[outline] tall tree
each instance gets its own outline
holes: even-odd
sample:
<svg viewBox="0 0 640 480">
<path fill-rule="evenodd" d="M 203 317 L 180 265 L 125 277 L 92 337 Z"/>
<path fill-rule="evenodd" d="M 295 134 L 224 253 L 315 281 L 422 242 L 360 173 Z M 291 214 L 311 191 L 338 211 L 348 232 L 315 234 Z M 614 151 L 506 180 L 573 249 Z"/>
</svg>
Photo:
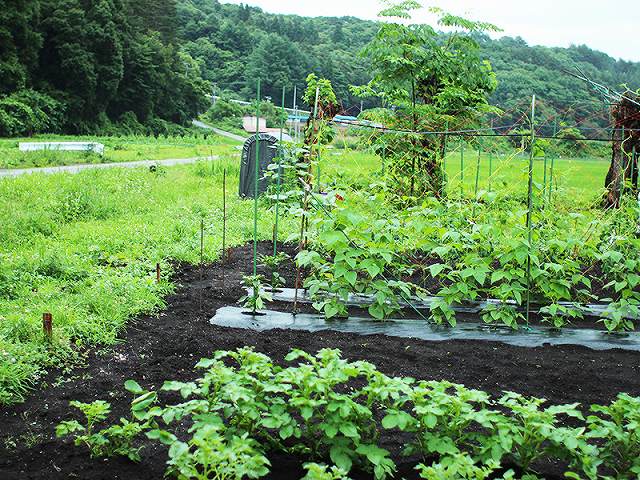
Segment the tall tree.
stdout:
<svg viewBox="0 0 640 480">
<path fill-rule="evenodd" d="M 0 95 L 10 93 L 28 86 L 30 74 L 37 64 L 39 52 L 42 44 L 42 37 L 38 30 L 40 1 L 36 0 L 6 0 L 0 9 Z"/>
<path fill-rule="evenodd" d="M 353 88 L 355 92 L 364 97 L 377 97 L 388 107 L 379 109 L 374 117 L 387 127 L 411 133 L 378 136 L 375 140 L 380 148 L 384 147 L 391 162 L 387 171 L 391 180 L 388 184 L 398 196 L 418 197 L 428 193 L 439 195 L 444 189 L 445 176 L 442 167 L 444 137 L 418 133 L 426 131 L 444 131 L 446 124 L 452 129 L 466 128 L 476 123 L 487 113 L 497 111 L 488 104 L 488 98 L 498 84 L 488 61 L 482 59 L 479 44 L 469 35 L 476 32 L 497 31 L 497 27 L 487 23 L 476 22 L 448 14 L 438 9 L 431 10 L 439 16 L 438 25 L 454 30 L 445 36 L 440 35 L 429 25 L 409 25 L 399 22 L 411 19 L 411 11 L 422 7 L 417 1 L 406 0 L 388 5 L 379 15 L 397 22 L 382 23 L 377 34 L 364 51 L 372 65 L 373 78 L 367 85 Z"/>
</svg>

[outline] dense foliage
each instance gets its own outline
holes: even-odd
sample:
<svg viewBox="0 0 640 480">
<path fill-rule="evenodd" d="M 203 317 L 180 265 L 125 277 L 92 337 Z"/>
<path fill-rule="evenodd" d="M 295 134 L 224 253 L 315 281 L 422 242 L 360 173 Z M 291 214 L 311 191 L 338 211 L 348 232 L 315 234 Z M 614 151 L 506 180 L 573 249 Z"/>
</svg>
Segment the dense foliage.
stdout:
<svg viewBox="0 0 640 480">
<path fill-rule="evenodd" d="M 130 126 L 146 124 L 152 132 L 165 129 L 166 122 L 186 124 L 205 107 L 206 82 L 201 79 L 196 64 L 187 54 L 181 51 L 172 34 L 175 27 L 175 0 L 149 1 L 115 0 L 15 0 L 5 4 L 0 15 L 0 136 L 29 135 L 36 132 L 54 132 L 65 131 L 79 133 L 108 129 L 114 122 Z"/>
<path fill-rule="evenodd" d="M 401 22 L 410 18 L 411 11 L 420 8 L 420 3 L 408 0 L 380 13 L 391 21 L 382 24 L 377 34 L 364 51 L 372 66 L 373 79 L 366 85 L 353 88 L 354 93 L 367 97 L 379 98 L 384 106 L 371 112 L 369 117 L 392 129 L 407 132 L 443 131 L 447 128 L 458 130 L 471 127 L 487 113 L 500 113 L 497 109 L 490 107 L 487 100 L 496 87 L 496 80 L 490 64 L 480 56 L 479 44 L 472 38 L 471 33 L 498 30 L 495 26 L 458 17 L 433 9 L 438 15 L 438 25 L 454 29 L 445 38 L 429 25 L 406 25 Z M 395 133 L 377 136 L 374 141 L 378 151 L 385 151 L 389 160 L 387 174 L 396 196 L 420 197 L 425 193 L 442 194 L 446 182 L 443 166 L 446 137 Z"/>
<path fill-rule="evenodd" d="M 316 462 L 332 463 L 331 469 L 319 463 L 307 464 L 307 479 L 346 479 L 351 470 L 367 471 L 377 480 L 393 477 L 397 467 L 389 451 L 382 447 L 386 434 L 402 434 L 404 446 L 400 455 L 413 457 L 421 479 L 539 479 L 535 472 L 541 465 L 561 462 L 568 478 L 631 480 L 640 474 L 640 399 L 622 393 L 608 406 L 593 405 L 586 419 L 577 404 L 545 406 L 545 400 L 509 392 L 494 400 L 485 392 L 444 381 L 417 381 L 411 378 L 386 376 L 370 363 L 362 361 L 350 362 L 342 358 L 339 350 L 323 349 L 315 355 L 293 349 L 285 359 L 289 366 L 278 366 L 267 356 L 245 347 L 236 351 L 216 351 L 212 358 L 200 360 L 196 367 L 203 372 L 194 382 L 166 381 L 159 391 L 145 391 L 136 381 L 128 380 L 124 386 L 136 396 L 131 404 L 131 417 L 104 428 L 111 405 L 101 400 L 88 404 L 70 403 L 84 414 L 84 421 L 70 420 L 57 425 L 57 435 L 73 437 L 76 445 L 85 445 L 94 457 L 125 456 L 137 461 L 143 434 L 152 441 L 168 446 L 167 474 L 186 480 L 261 478 L 269 473 L 268 453 L 283 452 Z"/>
<path fill-rule="evenodd" d="M 87 0 L 9 0 L 0 13 L 0 136 L 27 135 L 33 132 L 73 132 L 102 131 L 113 123 L 143 123 L 152 131 L 166 127 L 162 122 L 185 123 L 205 109 L 205 93 L 224 91 L 252 99 L 257 76 L 263 79 L 263 93 L 278 102 L 282 86 L 302 86 L 309 71 L 331 80 L 338 98 L 353 114 L 358 113 L 360 100 L 349 91 L 349 85 L 364 85 L 372 78 L 370 61 L 358 55 L 378 32 L 379 23 L 351 18 L 322 17 L 314 18 L 270 14 L 246 5 L 223 4 L 216 0 Z M 588 128 L 607 124 L 607 115 L 600 98 L 575 79 L 559 73 L 561 69 L 576 64 L 597 82 L 616 87 L 623 83 L 633 88 L 640 86 L 640 65 L 618 60 L 584 46 L 565 48 L 530 47 L 521 38 L 492 39 L 478 31 L 473 34 L 482 48 L 481 57 L 490 59 L 499 84 L 490 101 L 508 112 L 494 124 L 512 124 L 534 91 L 545 99 L 542 117 L 560 114 L 547 125 L 549 130 L 581 123 Z M 368 99 L 364 106 L 377 105 Z"/>
</svg>

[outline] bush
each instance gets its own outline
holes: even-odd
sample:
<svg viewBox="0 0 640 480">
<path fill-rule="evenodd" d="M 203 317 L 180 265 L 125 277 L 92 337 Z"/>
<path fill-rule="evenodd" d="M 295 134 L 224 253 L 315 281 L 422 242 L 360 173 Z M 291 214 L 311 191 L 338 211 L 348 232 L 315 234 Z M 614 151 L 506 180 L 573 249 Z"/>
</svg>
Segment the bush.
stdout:
<svg viewBox="0 0 640 480">
<path fill-rule="evenodd" d="M 22 90 L 0 100 L 0 136 L 29 136 L 35 133 L 45 133 L 59 131 L 64 121 L 64 105 L 60 102 L 45 94 L 32 90 Z"/>
</svg>

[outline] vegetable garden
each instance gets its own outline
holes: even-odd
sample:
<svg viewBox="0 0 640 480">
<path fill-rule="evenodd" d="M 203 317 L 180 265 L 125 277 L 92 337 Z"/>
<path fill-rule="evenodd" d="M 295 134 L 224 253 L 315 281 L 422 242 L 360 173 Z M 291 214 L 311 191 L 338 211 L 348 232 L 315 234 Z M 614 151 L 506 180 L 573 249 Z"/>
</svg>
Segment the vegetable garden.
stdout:
<svg viewBox="0 0 640 480">
<path fill-rule="evenodd" d="M 218 148 L 221 158 L 181 167 L 84 172 L 72 177 L 35 175 L 0 181 L 0 404 L 0 472 L 4 478 L 171 478 L 186 479 L 301 478 L 313 480 L 416 478 L 431 479 L 640 479 L 640 353 L 631 349 L 597 350 L 575 345 L 520 347 L 492 341 L 456 340 L 458 324 L 475 320 L 490 334 L 547 325 L 559 337 L 567 328 L 592 329 L 602 338 L 635 334 L 640 316 L 640 218 L 634 129 L 602 132 L 574 149 L 575 137 L 544 133 L 553 118 L 536 119 L 536 108 L 544 112 L 544 100 L 534 98 L 519 122 L 506 129 L 485 126 L 502 111 L 486 103 L 496 81 L 470 36 L 455 34 L 442 45 L 431 30 L 385 23 L 365 54 L 372 56 L 373 80 L 353 93 L 379 98 L 381 105 L 345 127 L 333 119 L 340 109 L 330 82 L 311 73 L 303 99 L 312 113 L 300 143 L 278 142 L 275 159 L 264 174 L 269 184 L 266 194 L 258 196 L 260 142 L 256 142 L 254 200 L 240 200 L 235 194 L 241 172 L 231 144 L 194 136 L 189 152 Z M 450 340 L 435 342 L 383 335 L 259 328 L 266 310 L 307 314 L 348 325 L 350 316 L 366 316 L 369 323 L 410 319 L 418 330 L 427 322 L 451 332 Z M 242 304 L 248 328 L 220 327 L 210 320 L 219 308 Z M 437 11 L 442 25 L 471 33 L 495 30 L 491 24 L 472 22 Z M 611 137 L 615 158 L 623 163 L 620 183 L 604 184 Z M 336 129 L 348 130 L 358 148 L 337 148 Z M 382 14 L 406 19 L 414 2 L 402 2 Z M 282 288 L 294 289 L 293 302 L 277 299 Z M 478 314 L 460 314 L 461 307 L 482 304 Z M 256 118 L 263 100 L 257 80 Z M 616 203 L 603 206 L 615 187 Z M 617 93 L 621 102 L 637 97 Z"/>
</svg>

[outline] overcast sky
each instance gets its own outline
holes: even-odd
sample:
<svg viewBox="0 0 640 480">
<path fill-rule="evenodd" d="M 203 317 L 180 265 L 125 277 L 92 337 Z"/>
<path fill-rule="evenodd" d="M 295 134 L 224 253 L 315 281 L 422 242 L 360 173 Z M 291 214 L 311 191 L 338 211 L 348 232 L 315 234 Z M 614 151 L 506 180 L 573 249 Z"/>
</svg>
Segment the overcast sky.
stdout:
<svg viewBox="0 0 640 480">
<path fill-rule="evenodd" d="M 475 20 L 487 21 L 498 25 L 503 31 L 501 35 L 522 36 L 529 44 L 566 47 L 572 44 L 585 44 L 594 49 L 602 51 L 616 58 L 640 62 L 640 33 L 637 26 L 640 15 L 640 2 L 636 0 L 539 0 L 535 1 L 483 0 L 422 0 L 423 5 L 441 7 L 454 14 L 464 14 Z M 375 19 L 380 5 L 377 0 L 221 0 L 225 3 L 242 3 L 257 6 L 268 12 L 297 14 L 307 16 L 354 16 L 367 19 Z M 433 19 L 427 11 L 421 11 L 413 17 L 419 23 L 432 23 Z"/>
</svg>

